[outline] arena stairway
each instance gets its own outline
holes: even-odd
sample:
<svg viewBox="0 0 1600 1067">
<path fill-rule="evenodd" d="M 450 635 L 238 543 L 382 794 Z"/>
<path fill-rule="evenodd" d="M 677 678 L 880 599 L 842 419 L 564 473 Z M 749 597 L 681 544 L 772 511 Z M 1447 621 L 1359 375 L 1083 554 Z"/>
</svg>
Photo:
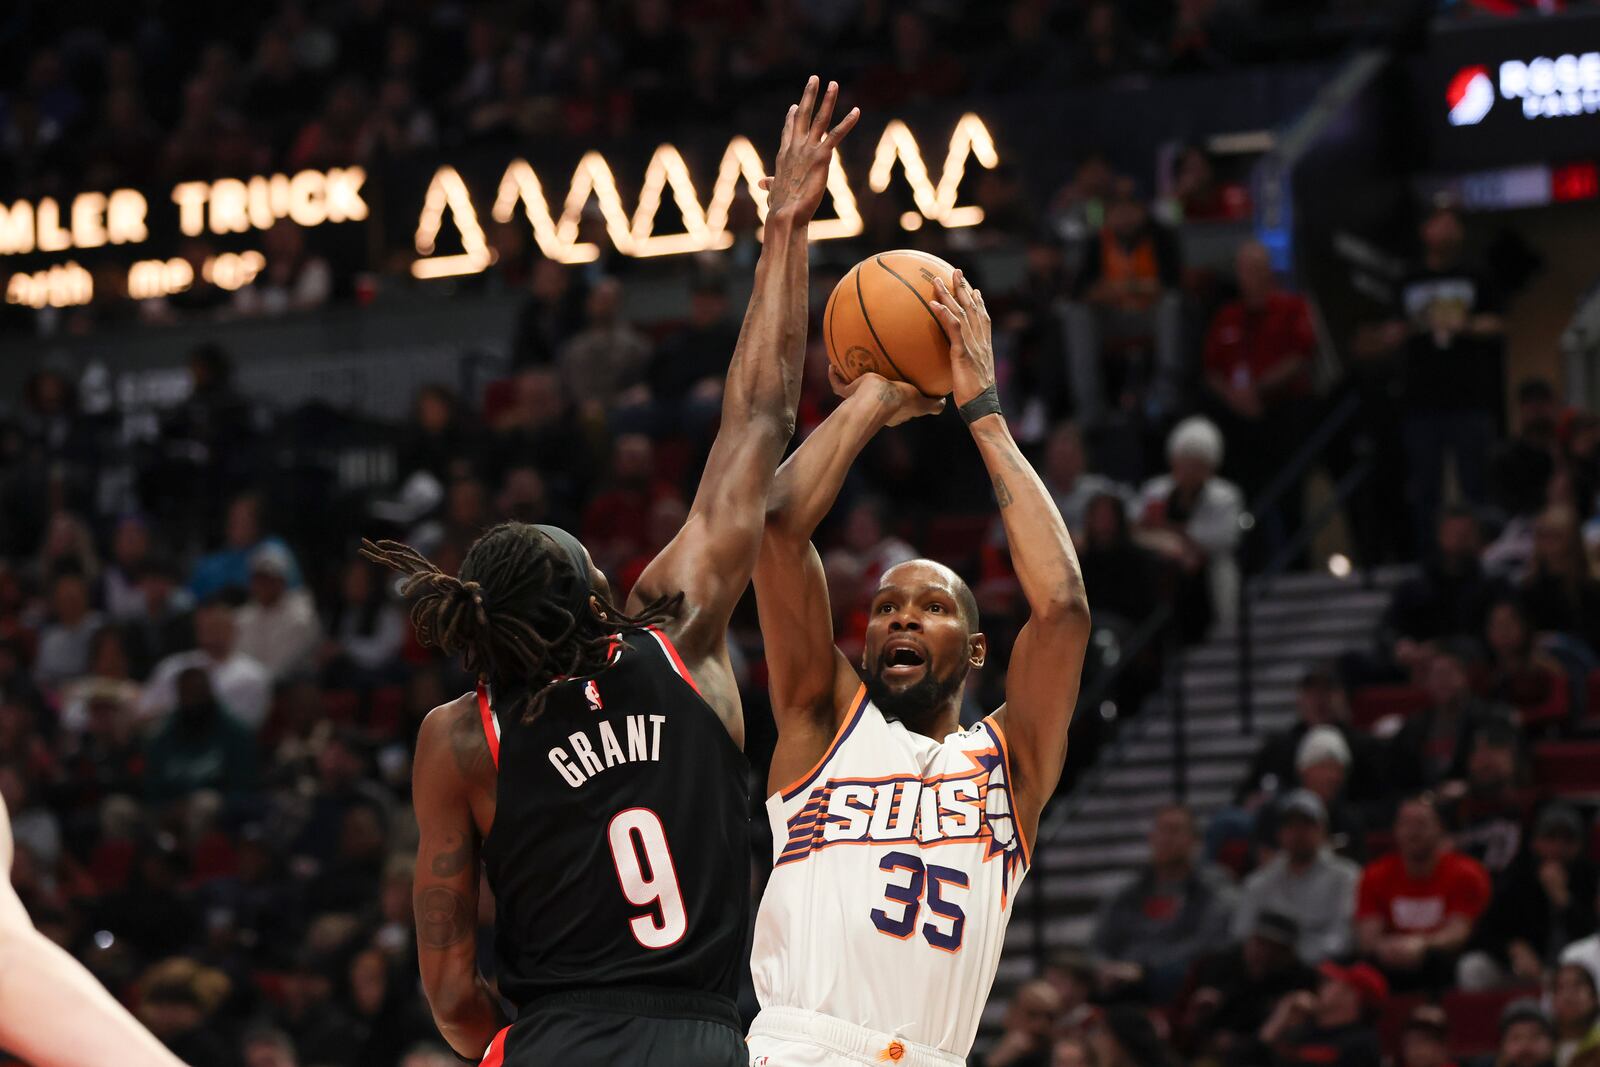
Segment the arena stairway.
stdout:
<svg viewBox="0 0 1600 1067">
<path fill-rule="evenodd" d="M 978 1048 L 997 1035 L 1011 991 L 1034 974 L 1034 946 L 1042 941 L 1046 954 L 1089 943 L 1095 913 L 1102 901 L 1126 883 L 1147 854 L 1145 839 L 1152 814 L 1175 798 L 1173 767 L 1174 718 L 1167 688 L 1150 696 L 1138 715 L 1125 722 L 1074 791 L 1046 813 L 1031 869 L 1015 907 L 994 990 L 984 1013 Z M 1348 650 L 1366 647 L 1393 588 L 1411 572 L 1405 567 L 1374 571 L 1369 581 L 1314 573 L 1278 576 L 1266 590 L 1252 590 L 1254 733 L 1243 732 L 1238 697 L 1238 642 L 1231 634 L 1185 650 L 1179 668 L 1184 701 L 1188 801 L 1203 821 L 1227 803 L 1265 733 L 1280 730 L 1294 721 L 1296 683 L 1306 666 L 1331 659 Z"/>
</svg>

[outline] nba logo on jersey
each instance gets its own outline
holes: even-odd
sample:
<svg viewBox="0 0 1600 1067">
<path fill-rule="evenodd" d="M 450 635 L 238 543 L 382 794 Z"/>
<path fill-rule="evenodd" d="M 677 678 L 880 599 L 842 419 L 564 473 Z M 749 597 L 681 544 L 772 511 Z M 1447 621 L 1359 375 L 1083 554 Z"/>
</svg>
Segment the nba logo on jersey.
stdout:
<svg viewBox="0 0 1600 1067">
<path fill-rule="evenodd" d="M 603 702 L 599 693 L 596 681 L 591 679 L 585 683 L 584 694 L 591 709 L 595 711 L 600 711 L 603 707 Z"/>
</svg>

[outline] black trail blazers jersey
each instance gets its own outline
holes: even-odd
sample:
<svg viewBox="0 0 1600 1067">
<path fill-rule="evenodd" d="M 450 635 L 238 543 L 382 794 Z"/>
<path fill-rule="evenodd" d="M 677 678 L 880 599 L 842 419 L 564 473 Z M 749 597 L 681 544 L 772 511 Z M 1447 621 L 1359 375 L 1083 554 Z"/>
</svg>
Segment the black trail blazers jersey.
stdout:
<svg viewBox="0 0 1600 1067">
<path fill-rule="evenodd" d="M 499 989 L 519 1009 L 540 996 L 576 988 L 650 986 L 735 996 L 750 912 L 748 763 L 697 688 L 665 634 L 653 629 L 615 642 L 612 665 L 595 676 L 554 683 L 537 717 L 496 716 L 481 689 L 478 703 L 499 774 L 495 821 L 482 848 L 495 899 Z"/>
</svg>

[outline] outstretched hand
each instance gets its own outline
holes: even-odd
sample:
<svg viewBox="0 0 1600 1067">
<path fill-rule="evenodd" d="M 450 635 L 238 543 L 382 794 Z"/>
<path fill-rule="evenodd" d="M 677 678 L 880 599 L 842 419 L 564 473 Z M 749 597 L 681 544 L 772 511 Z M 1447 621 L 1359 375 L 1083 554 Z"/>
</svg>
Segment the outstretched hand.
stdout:
<svg viewBox="0 0 1600 1067">
<path fill-rule="evenodd" d="M 850 381 L 845 381 L 831 363 L 828 369 L 830 384 L 837 395 L 847 400 L 858 393 L 867 392 L 876 398 L 886 412 L 884 426 L 897 426 L 914 418 L 942 412 L 945 402 L 942 398 L 929 398 L 909 382 L 892 381 L 876 373 L 865 373 Z"/>
<path fill-rule="evenodd" d="M 859 108 L 853 108 L 832 129 L 828 128 L 838 95 L 838 84 L 830 81 L 818 106 L 819 79 L 813 75 L 807 83 L 800 102 L 791 106 L 787 115 L 773 175 L 762 180 L 761 187 L 769 193 L 768 217 L 803 224 L 809 223 L 821 202 L 834 149 L 860 118 Z"/>
<path fill-rule="evenodd" d="M 995 383 L 994 355 L 991 338 L 991 322 L 980 291 L 972 287 L 958 268 L 953 274 L 953 290 L 941 280 L 935 280 L 936 299 L 928 304 L 949 338 L 953 398 L 958 407 L 970 401 Z"/>
</svg>

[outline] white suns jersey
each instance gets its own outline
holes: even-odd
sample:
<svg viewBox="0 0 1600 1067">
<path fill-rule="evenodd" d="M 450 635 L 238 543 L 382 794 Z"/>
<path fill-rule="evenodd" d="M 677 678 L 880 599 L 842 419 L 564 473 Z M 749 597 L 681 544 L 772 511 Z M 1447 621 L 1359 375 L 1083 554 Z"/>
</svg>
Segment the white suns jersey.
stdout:
<svg viewBox="0 0 1600 1067">
<path fill-rule="evenodd" d="M 889 720 L 868 700 L 863 686 L 825 756 L 806 777 L 766 800 L 774 841 L 774 866 L 756 921 L 752 957 L 754 985 L 762 1008 L 785 1007 L 817 1012 L 904 1040 L 965 1057 L 970 1051 L 1001 955 L 1007 921 L 1029 858 L 1013 814 L 1006 738 L 992 717 L 937 742 Z"/>
</svg>

